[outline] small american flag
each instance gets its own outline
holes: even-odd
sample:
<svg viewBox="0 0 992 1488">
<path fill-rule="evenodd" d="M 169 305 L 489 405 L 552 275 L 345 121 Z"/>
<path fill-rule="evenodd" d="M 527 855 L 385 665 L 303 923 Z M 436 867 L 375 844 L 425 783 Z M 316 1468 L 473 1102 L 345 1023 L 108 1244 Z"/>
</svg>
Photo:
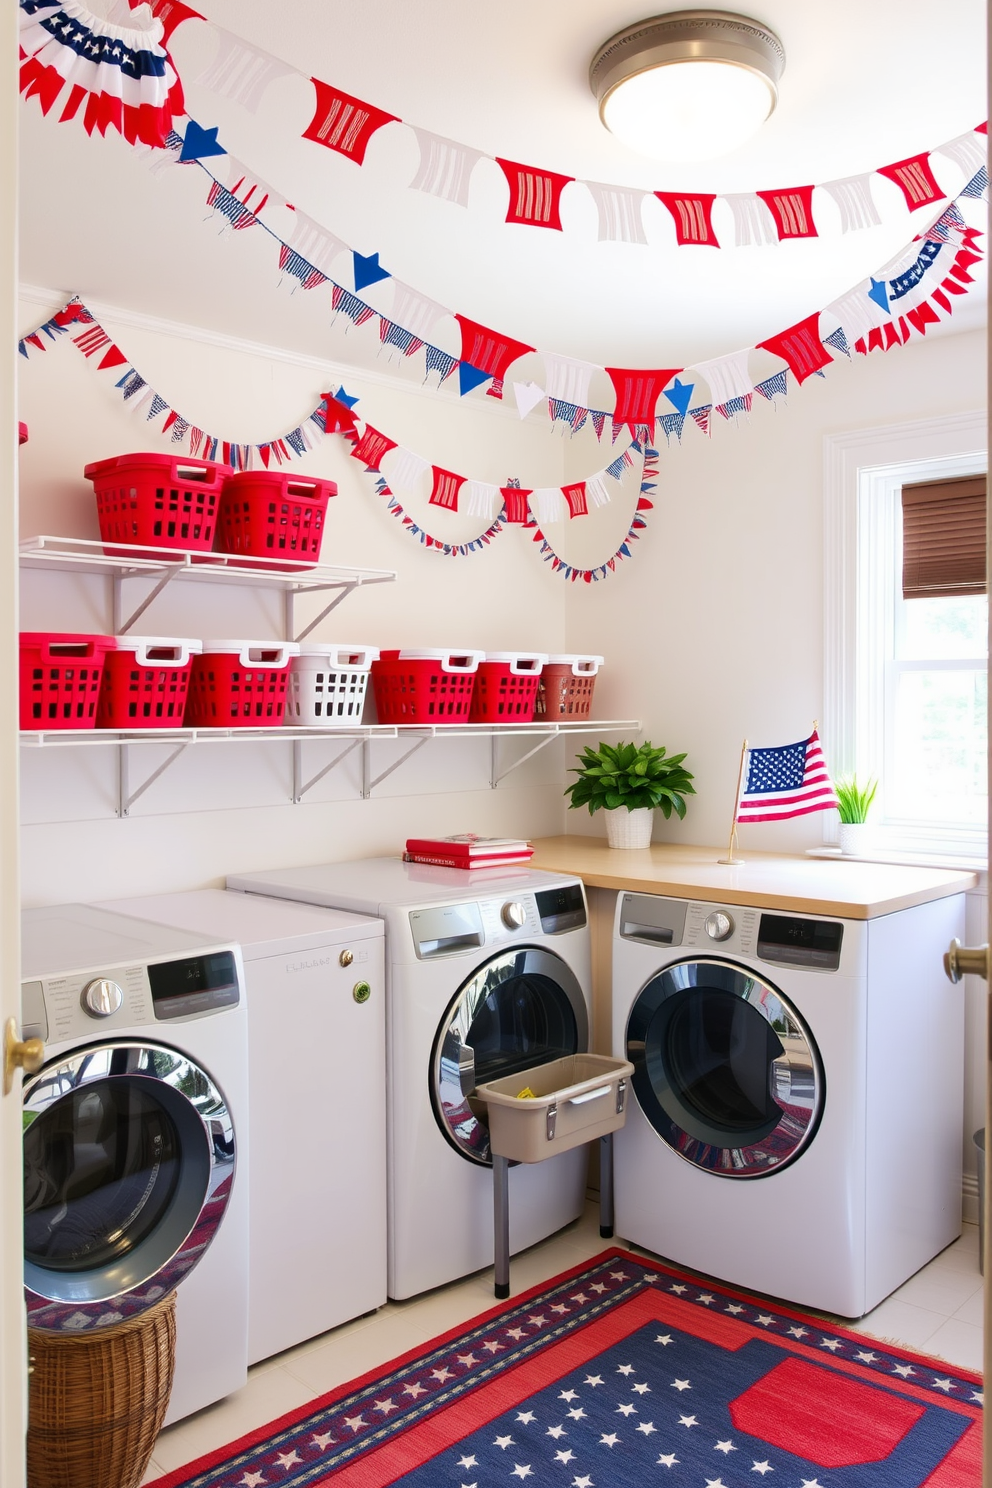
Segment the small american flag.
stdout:
<svg viewBox="0 0 992 1488">
<path fill-rule="evenodd" d="M 749 750 L 743 791 L 739 802 L 736 821 L 740 823 L 776 821 L 836 807 L 837 801 L 825 763 L 818 733 L 815 729 L 809 738 L 787 746 Z"/>
</svg>

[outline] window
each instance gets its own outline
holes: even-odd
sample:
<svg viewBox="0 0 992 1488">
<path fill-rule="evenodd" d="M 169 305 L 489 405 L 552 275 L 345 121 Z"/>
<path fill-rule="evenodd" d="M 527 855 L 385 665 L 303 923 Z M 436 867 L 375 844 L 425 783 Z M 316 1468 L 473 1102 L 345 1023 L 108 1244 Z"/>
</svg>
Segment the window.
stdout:
<svg viewBox="0 0 992 1488">
<path fill-rule="evenodd" d="M 987 848 L 987 595 L 935 592 L 903 598 L 903 486 L 982 475 L 986 466 L 984 419 L 977 414 L 828 438 L 825 487 L 826 625 L 824 745 L 835 772 L 878 776 L 879 793 L 872 815 L 878 849 L 897 853 L 985 859 Z M 914 514 L 908 516 L 911 539 Z"/>
</svg>

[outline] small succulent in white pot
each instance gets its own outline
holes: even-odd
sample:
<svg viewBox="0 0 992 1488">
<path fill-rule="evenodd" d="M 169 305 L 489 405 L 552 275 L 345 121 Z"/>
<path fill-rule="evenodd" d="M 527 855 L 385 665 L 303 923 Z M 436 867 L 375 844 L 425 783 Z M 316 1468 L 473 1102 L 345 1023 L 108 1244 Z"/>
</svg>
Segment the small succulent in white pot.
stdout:
<svg viewBox="0 0 992 1488">
<path fill-rule="evenodd" d="M 871 777 L 862 785 L 855 774 L 837 781 L 834 788 L 838 803 L 838 811 L 840 820 L 839 837 L 841 852 L 846 855 L 857 855 L 865 851 L 870 833 L 868 815 L 877 793 L 877 780 Z"/>
</svg>

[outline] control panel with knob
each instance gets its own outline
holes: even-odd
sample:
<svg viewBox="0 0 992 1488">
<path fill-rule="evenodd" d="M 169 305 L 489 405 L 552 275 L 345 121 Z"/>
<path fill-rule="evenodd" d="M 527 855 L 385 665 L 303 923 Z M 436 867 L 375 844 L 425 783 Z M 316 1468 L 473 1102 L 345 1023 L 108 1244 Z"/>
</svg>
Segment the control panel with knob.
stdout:
<svg viewBox="0 0 992 1488">
<path fill-rule="evenodd" d="M 85 1012 L 95 1018 L 105 1018 L 111 1016 L 121 1008 L 124 998 L 123 990 L 117 982 L 107 978 L 99 978 L 91 981 L 84 987 L 81 996 L 81 1004 Z"/>
<path fill-rule="evenodd" d="M 735 927 L 733 918 L 727 913 L 720 911 L 714 911 L 705 918 L 703 927 L 707 936 L 714 941 L 721 942 L 727 939 L 733 934 Z"/>
<path fill-rule="evenodd" d="M 507 928 L 514 930 L 522 928 L 526 922 L 526 908 L 520 901 L 508 901 L 501 908 L 501 919 Z"/>
</svg>

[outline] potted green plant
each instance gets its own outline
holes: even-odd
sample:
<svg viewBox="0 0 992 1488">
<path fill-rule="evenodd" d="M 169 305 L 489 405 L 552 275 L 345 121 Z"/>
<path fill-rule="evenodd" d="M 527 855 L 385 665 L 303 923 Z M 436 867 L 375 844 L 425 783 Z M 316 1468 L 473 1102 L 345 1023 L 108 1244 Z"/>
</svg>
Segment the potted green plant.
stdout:
<svg viewBox="0 0 992 1488">
<path fill-rule="evenodd" d="M 845 855 L 857 855 L 864 852 L 869 831 L 867 822 L 868 814 L 877 793 L 877 780 L 871 777 L 862 786 L 855 773 L 834 783 L 840 821 L 839 838 L 841 852 Z"/>
<path fill-rule="evenodd" d="M 596 749 L 587 746 L 578 757 L 577 780 L 565 788 L 572 809 L 586 805 L 591 815 L 601 809 L 606 811 L 607 835 L 610 847 L 645 848 L 650 844 L 654 809 L 660 807 L 667 819 L 674 810 L 680 819 L 684 819 L 686 808 L 685 796 L 695 793 L 692 774 L 683 767 L 685 753 L 669 757 L 664 747 L 656 748 L 647 741 L 640 745 L 622 742 L 612 746 L 601 742 Z"/>
</svg>

